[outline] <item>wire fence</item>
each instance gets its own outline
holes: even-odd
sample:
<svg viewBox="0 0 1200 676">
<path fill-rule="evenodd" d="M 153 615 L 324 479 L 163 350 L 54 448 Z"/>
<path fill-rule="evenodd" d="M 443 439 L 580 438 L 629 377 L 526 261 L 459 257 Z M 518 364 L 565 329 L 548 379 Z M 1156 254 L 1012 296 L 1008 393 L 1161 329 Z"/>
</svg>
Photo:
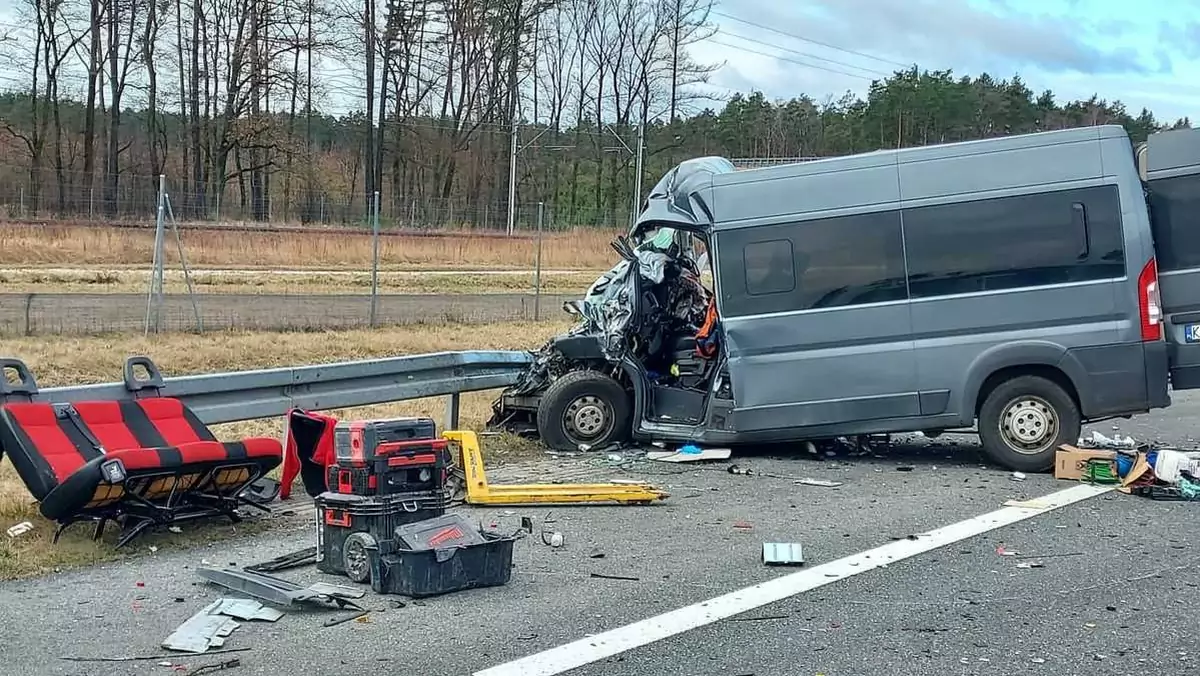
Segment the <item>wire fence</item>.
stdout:
<svg viewBox="0 0 1200 676">
<path fill-rule="evenodd" d="M 159 312 L 161 330 L 173 332 L 248 330 L 296 331 L 344 329 L 431 324 L 531 321 L 555 316 L 564 301 L 579 297 L 575 294 L 490 293 L 445 295 L 401 294 L 376 296 L 372 313 L 372 295 L 294 294 L 166 294 Z M 148 297 L 144 294 L 39 293 L 14 294 L 0 293 L 0 336 L 83 335 L 142 332 L 146 322 Z"/>
<path fill-rule="evenodd" d="M 309 191 L 300 186 L 289 191 L 280 190 L 259 205 L 241 198 L 236 188 L 226 188 L 223 192 L 202 194 L 168 179 L 168 190 L 179 220 L 192 224 L 252 226 L 263 229 L 280 226 L 303 227 L 371 227 L 371 199 L 366 195 L 326 190 Z M 131 177 L 115 192 L 89 186 L 72 185 L 34 192 L 25 181 L 0 181 L 0 217 L 16 220 L 48 220 L 117 225 L 147 225 L 153 222 L 158 189 L 158 178 Z M 443 198 L 413 197 L 384 193 L 380 201 L 380 227 L 386 230 L 430 231 L 445 230 L 466 230 L 506 232 L 511 218 L 514 229 L 531 231 L 534 226 L 530 205 L 518 202 L 511 215 L 508 202 L 466 197 Z M 607 229 L 627 227 L 632 215 L 631 206 L 625 199 L 598 207 L 580 197 L 575 204 L 568 198 L 546 204 L 546 228 L 553 231 L 584 227 Z"/>
</svg>

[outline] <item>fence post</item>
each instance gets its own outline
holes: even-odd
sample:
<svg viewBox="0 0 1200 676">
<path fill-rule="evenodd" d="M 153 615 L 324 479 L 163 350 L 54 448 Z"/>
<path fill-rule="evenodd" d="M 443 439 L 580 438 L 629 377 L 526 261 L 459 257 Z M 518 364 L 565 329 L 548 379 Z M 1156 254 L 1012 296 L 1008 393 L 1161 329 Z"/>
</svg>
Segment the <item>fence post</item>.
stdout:
<svg viewBox="0 0 1200 676">
<path fill-rule="evenodd" d="M 31 293 L 26 294 L 24 310 L 24 316 L 25 328 L 24 335 L 28 337 L 33 335 L 33 329 L 31 321 L 31 310 L 35 294 Z"/>
<path fill-rule="evenodd" d="M 371 298 L 369 324 L 373 329 L 376 325 L 378 290 L 378 278 L 380 231 L 380 192 L 375 190 L 373 198 L 372 229 L 373 251 L 371 278 Z"/>
<path fill-rule="evenodd" d="M 445 414 L 445 426 L 443 431 L 450 430 L 457 430 L 459 425 L 461 396 L 459 393 L 449 394 L 447 400 Z"/>
<path fill-rule="evenodd" d="M 539 202 L 538 206 L 536 226 L 536 245 L 535 268 L 535 288 L 534 311 L 534 322 L 540 321 L 541 270 L 542 260 L 543 229 L 544 207 L 544 202 Z"/>
</svg>

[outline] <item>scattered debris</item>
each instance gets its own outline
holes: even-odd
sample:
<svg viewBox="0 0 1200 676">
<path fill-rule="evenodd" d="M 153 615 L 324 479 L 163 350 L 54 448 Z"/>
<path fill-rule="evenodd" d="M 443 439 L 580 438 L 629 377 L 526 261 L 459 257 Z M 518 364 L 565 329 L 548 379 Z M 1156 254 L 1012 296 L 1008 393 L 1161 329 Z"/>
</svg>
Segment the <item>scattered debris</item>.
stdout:
<svg viewBox="0 0 1200 676">
<path fill-rule="evenodd" d="M 818 479 L 806 478 L 793 482 L 797 485 L 802 485 L 818 487 L 834 488 L 842 486 L 842 482 Z"/>
<path fill-rule="evenodd" d="M 1036 509 L 1038 510 L 1049 509 L 1052 505 L 1040 500 L 1034 499 L 1032 500 L 1026 500 L 1022 501 L 1018 500 L 1009 500 L 1002 504 L 1003 506 L 1027 509 Z"/>
<path fill-rule="evenodd" d="M 235 599 L 225 598 L 216 600 L 217 606 L 213 614 L 220 614 L 246 621 L 258 620 L 274 622 L 283 617 L 284 613 L 277 609 L 265 607 L 261 602 L 248 599 Z"/>
<path fill-rule="evenodd" d="M 902 465 L 896 467 L 896 471 L 903 472 L 911 472 L 915 470 L 915 467 L 911 465 Z"/>
<path fill-rule="evenodd" d="M 270 560 L 244 567 L 243 569 L 250 572 L 269 573 L 298 567 L 315 563 L 317 556 L 317 547 L 313 546 L 283 555 Z"/>
<path fill-rule="evenodd" d="M 728 460 L 732 454 L 731 449 L 725 448 L 701 449 L 695 446 L 689 445 L 683 447 L 677 451 L 652 451 L 646 454 L 646 459 L 653 461 L 677 463 L 688 462 L 717 461 Z"/>
<path fill-rule="evenodd" d="M 777 615 L 754 616 L 748 617 L 738 617 L 730 618 L 729 621 L 738 622 L 747 622 L 766 621 L 790 619 L 791 615 L 782 614 Z"/>
<path fill-rule="evenodd" d="M 195 614 L 178 627 L 162 642 L 162 647 L 169 650 L 198 654 L 203 653 L 209 649 L 223 647 L 226 638 L 239 627 L 239 623 L 218 611 L 225 599 L 218 599 Z"/>
<path fill-rule="evenodd" d="M 1027 475 L 1021 472 L 1013 472 L 1010 477 L 1012 481 L 1018 482 L 1022 482 L 1027 479 Z"/>
<path fill-rule="evenodd" d="M 1045 664 L 1046 660 L 1042 658 L 1032 658 L 1032 663 L 1037 664 Z"/>
<path fill-rule="evenodd" d="M 541 538 L 543 543 L 553 548 L 560 548 L 564 546 L 565 542 L 563 533 L 558 531 L 553 531 L 549 533 L 543 530 L 541 534 Z"/>
<path fill-rule="evenodd" d="M 177 656 L 170 654 L 157 654 L 155 655 L 141 655 L 110 657 L 78 656 L 61 656 L 58 658 L 65 661 L 80 662 L 122 662 L 141 661 L 162 660 L 165 658 L 173 658 Z M 225 648 L 217 650 L 211 650 L 206 652 L 207 655 L 214 655 L 243 652 L 252 650 L 248 647 L 243 647 L 239 648 Z"/>
<path fill-rule="evenodd" d="M 746 521 L 738 520 L 733 523 L 732 527 L 737 530 L 753 530 L 753 525 Z"/>
<path fill-rule="evenodd" d="M 536 639 L 539 635 L 536 633 L 531 633 L 529 634 L 523 634 L 516 637 L 517 640 L 521 640 L 523 641 Z"/>
<path fill-rule="evenodd" d="M 1044 568 L 1044 563 L 1037 561 L 1030 561 L 1028 562 L 1024 562 L 1018 563 L 1016 567 L 1019 569 L 1027 569 Z"/>
<path fill-rule="evenodd" d="M 223 671 L 241 666 L 240 660 L 236 658 L 230 660 L 198 667 L 191 672 L 192 676 L 217 671 Z"/>
<path fill-rule="evenodd" d="M 358 612 L 341 618 L 337 618 L 326 620 L 323 624 L 324 627 L 331 627 L 340 625 L 352 621 L 357 621 L 367 616 L 370 610 L 364 609 L 360 609 Z"/>
<path fill-rule="evenodd" d="M 640 581 L 639 577 L 626 576 L 612 575 L 597 573 L 594 572 L 589 574 L 591 578 L 615 580 L 628 581 Z"/>
<path fill-rule="evenodd" d="M 763 543 L 762 550 L 763 563 L 767 565 L 792 566 L 804 565 L 803 549 L 801 543 Z"/>
<path fill-rule="evenodd" d="M 1097 431 L 1093 431 L 1089 437 L 1081 437 L 1078 443 L 1080 447 L 1084 447 L 1111 450 L 1135 450 L 1138 446 L 1137 442 L 1131 437 L 1118 435 L 1114 437 L 1109 437 Z"/>
<path fill-rule="evenodd" d="M 181 527 L 175 526 L 170 526 L 169 528 L 168 526 L 168 531 L 175 534 L 182 534 L 183 531 Z"/>
<path fill-rule="evenodd" d="M 1019 556 L 1019 552 L 1007 550 L 1002 544 L 996 548 L 996 553 L 1001 556 Z"/>
<path fill-rule="evenodd" d="M 361 598 L 364 593 L 354 588 L 318 583 L 310 587 L 305 587 L 284 579 L 247 571 L 201 567 L 197 569 L 197 573 L 208 582 L 248 595 L 272 604 L 287 607 L 305 603 L 332 603 L 342 608 L 349 607 L 362 610 L 358 605 L 351 602 L 350 598 Z"/>
<path fill-rule="evenodd" d="M 8 537 L 15 538 L 25 534 L 33 530 L 34 527 L 32 523 L 28 521 L 24 521 L 11 526 L 6 531 Z"/>
<path fill-rule="evenodd" d="M 588 558 L 595 559 L 602 559 L 606 557 L 605 553 L 598 549 L 594 548 L 588 553 Z"/>
</svg>

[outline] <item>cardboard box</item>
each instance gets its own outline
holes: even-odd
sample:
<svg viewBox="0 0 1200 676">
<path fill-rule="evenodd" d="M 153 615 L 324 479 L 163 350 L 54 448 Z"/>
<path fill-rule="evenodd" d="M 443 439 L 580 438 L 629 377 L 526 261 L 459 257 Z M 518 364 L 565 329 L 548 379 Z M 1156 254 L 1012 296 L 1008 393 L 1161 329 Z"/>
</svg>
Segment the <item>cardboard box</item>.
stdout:
<svg viewBox="0 0 1200 676">
<path fill-rule="evenodd" d="M 1055 470 L 1055 479 L 1080 481 L 1084 478 L 1087 463 L 1092 460 L 1106 460 L 1113 462 L 1113 474 L 1116 475 L 1116 465 L 1117 451 L 1090 449 L 1081 449 L 1068 445 L 1062 445 L 1056 453 Z"/>
</svg>

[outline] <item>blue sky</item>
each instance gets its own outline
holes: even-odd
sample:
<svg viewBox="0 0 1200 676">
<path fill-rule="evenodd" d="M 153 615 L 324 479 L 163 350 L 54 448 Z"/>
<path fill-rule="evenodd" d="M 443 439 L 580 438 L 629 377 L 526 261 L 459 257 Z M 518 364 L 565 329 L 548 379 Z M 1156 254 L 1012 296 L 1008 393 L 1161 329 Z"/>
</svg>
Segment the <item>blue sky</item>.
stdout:
<svg viewBox="0 0 1200 676">
<path fill-rule="evenodd" d="M 863 94 L 872 79 L 914 62 L 924 69 L 951 69 L 958 75 L 988 72 L 1001 78 L 1018 74 L 1034 92 L 1052 88 L 1060 101 L 1097 95 L 1122 101 L 1133 114 L 1148 106 L 1162 122 L 1186 116 L 1200 123 L 1200 0 L 1143 0 L 1136 2 L 1105 0 L 719 0 L 710 21 L 720 29 L 711 39 L 692 49 L 701 62 L 723 65 L 710 79 L 714 91 L 760 89 L 770 98 L 787 98 L 804 93 L 818 99 L 849 90 Z M 743 22 L 774 28 L 778 33 Z"/>
</svg>

